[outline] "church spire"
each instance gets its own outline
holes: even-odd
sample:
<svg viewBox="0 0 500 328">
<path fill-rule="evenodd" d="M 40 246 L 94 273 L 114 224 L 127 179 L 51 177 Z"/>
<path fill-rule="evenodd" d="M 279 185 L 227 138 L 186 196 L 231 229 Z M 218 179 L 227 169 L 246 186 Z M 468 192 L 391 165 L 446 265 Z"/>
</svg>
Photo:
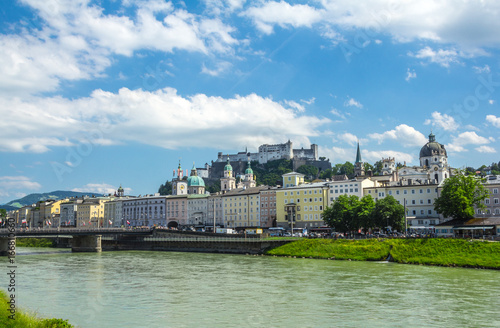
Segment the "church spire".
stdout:
<svg viewBox="0 0 500 328">
<path fill-rule="evenodd" d="M 358 140 L 357 145 L 357 152 L 356 159 L 355 163 L 361 163 L 362 161 L 360 149 L 359 142 Z"/>
</svg>

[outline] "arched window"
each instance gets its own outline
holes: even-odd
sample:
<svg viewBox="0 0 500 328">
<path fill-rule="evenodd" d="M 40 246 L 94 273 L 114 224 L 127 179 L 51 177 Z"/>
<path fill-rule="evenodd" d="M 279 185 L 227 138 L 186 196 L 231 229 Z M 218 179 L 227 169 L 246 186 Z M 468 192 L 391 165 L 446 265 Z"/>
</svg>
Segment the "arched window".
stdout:
<svg viewBox="0 0 500 328">
<path fill-rule="evenodd" d="M 425 166 L 429 166 L 429 162 L 427 158 L 425 161 Z"/>
<path fill-rule="evenodd" d="M 435 180 L 439 181 L 438 178 L 438 174 L 435 174 L 434 178 L 435 176 Z"/>
</svg>

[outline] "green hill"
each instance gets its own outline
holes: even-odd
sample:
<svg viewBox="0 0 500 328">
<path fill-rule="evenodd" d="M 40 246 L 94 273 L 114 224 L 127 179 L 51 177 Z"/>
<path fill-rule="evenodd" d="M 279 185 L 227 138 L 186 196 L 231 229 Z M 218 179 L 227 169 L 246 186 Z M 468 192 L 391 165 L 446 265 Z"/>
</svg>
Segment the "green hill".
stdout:
<svg viewBox="0 0 500 328">
<path fill-rule="evenodd" d="M 20 208 L 24 206 L 33 204 L 39 201 L 50 200 L 57 200 L 66 198 L 70 197 L 95 196 L 104 196 L 101 194 L 96 194 L 85 192 L 63 191 L 53 191 L 46 193 L 36 193 L 30 194 L 19 199 L 13 200 L 5 204 L 0 206 L 0 208 L 4 208 L 7 210 L 14 210 Z"/>
</svg>

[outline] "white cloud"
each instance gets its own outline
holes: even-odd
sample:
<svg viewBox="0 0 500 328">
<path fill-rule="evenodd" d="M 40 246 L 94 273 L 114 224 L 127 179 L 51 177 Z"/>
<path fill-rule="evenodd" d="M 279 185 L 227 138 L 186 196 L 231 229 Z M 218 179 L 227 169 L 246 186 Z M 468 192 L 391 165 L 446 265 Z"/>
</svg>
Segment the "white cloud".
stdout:
<svg viewBox="0 0 500 328">
<path fill-rule="evenodd" d="M 31 181 L 31 179 L 27 177 L 23 176 L 0 176 L 0 197 L 9 197 L 13 195 L 18 195 L 20 192 L 15 190 L 27 190 L 25 189 L 33 190 L 37 190 L 41 188 L 41 185 L 37 182 Z"/>
<path fill-rule="evenodd" d="M 73 1 L 69 0 L 45 1 L 27 0 L 23 2 L 34 9 L 43 23 L 43 29 L 25 29 L 18 35 L 0 34 L 0 91 L 8 95 L 24 95 L 57 90 L 62 80 L 69 81 L 94 78 L 102 75 L 105 69 L 111 65 L 111 55 L 116 54 L 130 57 L 136 50 L 149 49 L 168 53 L 178 50 L 208 54 L 222 54 L 226 56 L 232 54 L 232 48 L 240 42 L 231 36 L 235 30 L 218 19 L 211 19 L 189 13 L 182 9 L 175 9 L 171 3 L 158 1 L 143 1 L 133 4 L 127 2 L 123 5 L 135 7 L 135 17 L 107 14 L 95 3 L 91 4 L 86 0 Z"/>
<path fill-rule="evenodd" d="M 453 152 L 463 152 L 468 151 L 464 146 L 471 145 L 482 145 L 487 144 L 492 141 L 476 134 L 476 132 L 467 131 L 462 133 L 457 136 L 452 136 L 452 142 L 446 145 L 447 149 Z"/>
<path fill-rule="evenodd" d="M 355 149 L 347 149 L 338 147 L 334 147 L 328 148 L 330 147 L 319 146 L 319 153 L 328 158 L 332 164 L 335 163 L 345 163 L 346 161 L 353 162 L 354 162 L 356 156 Z"/>
<path fill-rule="evenodd" d="M 104 183 L 89 183 L 84 186 L 80 188 L 76 188 L 72 189 L 72 191 L 77 192 L 85 192 L 103 194 L 105 195 L 110 194 L 114 194 L 117 190 L 119 188 L 112 185 Z M 129 188 L 123 188 L 128 195 L 131 190 L 130 188 Z"/>
<path fill-rule="evenodd" d="M 347 142 L 348 144 L 355 145 L 356 145 L 359 139 L 354 135 L 350 133 L 344 133 L 338 135 L 338 139 Z"/>
<path fill-rule="evenodd" d="M 408 53 L 408 55 L 416 58 L 429 60 L 431 63 L 435 63 L 440 65 L 444 67 L 448 67 L 452 64 L 460 64 L 460 60 L 458 58 L 459 54 L 455 49 L 450 50 L 446 50 L 440 49 L 435 51 L 428 46 L 418 51 L 416 54 Z"/>
<path fill-rule="evenodd" d="M 345 101 L 344 106 L 348 107 L 352 107 L 363 108 L 363 105 L 359 102 L 357 101 L 353 98 L 349 98 L 349 100 Z"/>
<path fill-rule="evenodd" d="M 482 145 L 484 146 L 481 146 L 475 149 L 479 152 L 482 153 L 496 153 L 496 151 L 493 147 Z"/>
<path fill-rule="evenodd" d="M 278 2 L 270 1 L 259 5 L 258 7 L 251 7 L 241 14 L 252 19 L 257 28 L 262 32 L 266 34 L 271 34 L 273 31 L 273 25 L 277 25 L 284 28 L 291 26 L 292 27 L 310 27 L 321 20 L 325 10 L 318 9 L 307 5 L 298 4 L 292 5 L 283 1 Z"/>
<path fill-rule="evenodd" d="M 446 131 L 454 131 L 458 129 L 459 125 L 460 124 L 456 123 L 453 117 L 446 114 L 442 114 L 436 111 L 431 114 L 432 118 L 433 119 L 427 119 L 424 123 L 425 125 L 429 125 L 436 126 Z"/>
<path fill-rule="evenodd" d="M 213 76 L 218 76 L 225 72 L 227 72 L 232 66 L 232 64 L 228 62 L 225 61 L 216 63 L 214 70 L 212 69 L 207 68 L 204 64 L 202 67 L 202 73 L 207 74 Z"/>
<path fill-rule="evenodd" d="M 492 105 L 496 102 L 495 101 L 491 99 L 487 101 L 489 102 L 488 103 L 491 105 Z"/>
<path fill-rule="evenodd" d="M 334 108 L 332 108 L 330 112 L 332 114 L 335 116 L 336 116 L 342 119 L 345 119 L 346 117 L 343 113 L 338 110 Z"/>
<path fill-rule="evenodd" d="M 487 115 L 486 117 L 486 121 L 490 123 L 494 126 L 498 128 L 500 128 L 500 117 L 496 117 L 495 115 Z"/>
<path fill-rule="evenodd" d="M 317 128 L 332 121 L 328 119 L 301 114 L 296 110 L 300 107 L 287 108 L 269 98 L 264 98 L 253 94 L 231 98 L 214 97 L 198 94 L 188 98 L 178 95 L 176 89 L 168 88 L 151 92 L 122 88 L 116 93 L 95 90 L 88 98 L 67 99 L 62 97 L 30 98 L 25 100 L 0 98 L 0 151 L 35 152 L 48 151 L 51 147 L 72 146 L 83 144 L 97 145 L 124 144 L 130 141 L 172 149 L 180 147 L 197 147 L 236 148 L 243 144 L 256 147 L 265 143 L 277 143 L 287 139 L 302 140 L 307 144 L 307 138 L 319 135 Z"/>
<path fill-rule="evenodd" d="M 417 76 L 416 72 L 414 71 L 416 70 L 410 70 L 408 67 L 405 80 L 408 82 L 412 79 L 416 78 Z"/>
<path fill-rule="evenodd" d="M 500 46 L 500 36 L 497 32 L 500 28 L 500 21 L 497 16 L 500 9 L 500 3 L 493 1 L 474 2 L 446 0 L 423 3 L 417 0 L 404 1 L 380 0 L 364 2 L 345 0 L 315 2 L 314 6 L 301 4 L 291 5 L 283 1 L 265 1 L 259 2 L 244 13 L 263 33 L 272 33 L 274 25 L 301 27 L 312 27 L 319 26 L 320 31 L 325 30 L 325 26 L 334 31 L 341 30 L 363 29 L 370 32 L 370 37 L 373 33 L 390 34 L 397 42 L 422 41 L 431 41 L 436 43 L 457 45 L 460 50 L 473 54 L 486 54 L 479 48 Z"/>
<path fill-rule="evenodd" d="M 300 101 L 304 103 L 309 105 L 314 104 L 315 100 L 315 97 L 313 97 L 308 100 L 301 99 Z"/>
<path fill-rule="evenodd" d="M 486 65 L 482 67 L 474 66 L 472 67 L 474 71 L 478 74 L 486 73 L 490 73 L 491 69 L 490 69 L 489 65 Z"/>
<path fill-rule="evenodd" d="M 299 112 L 305 112 L 305 108 L 304 106 L 300 104 L 295 101 L 289 100 L 285 100 L 284 103 L 291 108 L 292 108 L 298 111 Z"/>
<path fill-rule="evenodd" d="M 423 134 L 416 130 L 412 127 L 405 124 L 398 125 L 394 130 L 390 130 L 383 133 L 375 133 L 367 135 L 372 139 L 376 140 L 380 144 L 386 140 L 390 140 L 398 142 L 405 147 L 421 146 L 427 143 L 427 139 Z"/>
</svg>

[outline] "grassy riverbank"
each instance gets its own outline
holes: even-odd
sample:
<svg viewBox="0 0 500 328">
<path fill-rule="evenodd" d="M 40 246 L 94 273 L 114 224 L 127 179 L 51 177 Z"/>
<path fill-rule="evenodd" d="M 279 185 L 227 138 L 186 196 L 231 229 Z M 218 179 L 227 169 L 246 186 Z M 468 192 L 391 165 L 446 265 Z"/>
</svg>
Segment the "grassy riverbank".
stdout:
<svg viewBox="0 0 500 328">
<path fill-rule="evenodd" d="M 17 238 L 16 241 L 16 246 L 19 247 L 54 247 L 54 243 L 53 240 L 46 238 Z"/>
<path fill-rule="evenodd" d="M 10 304 L 8 303 L 9 299 L 4 291 L 0 290 L 0 327 L 13 328 L 69 328 L 74 327 L 66 321 L 68 320 L 56 319 L 41 319 L 31 315 L 19 311 L 16 303 L 16 311 L 13 320 L 8 317 L 13 315 L 10 311 Z"/>
<path fill-rule="evenodd" d="M 363 261 L 376 260 L 384 260 L 390 257 L 392 261 L 401 263 L 482 268 L 500 269 L 500 243 L 494 242 L 473 241 L 453 239 L 384 239 L 350 240 L 310 239 L 304 239 L 299 241 L 293 242 L 274 249 L 267 252 L 268 255 L 320 258 L 326 259 L 357 260 Z"/>
</svg>

